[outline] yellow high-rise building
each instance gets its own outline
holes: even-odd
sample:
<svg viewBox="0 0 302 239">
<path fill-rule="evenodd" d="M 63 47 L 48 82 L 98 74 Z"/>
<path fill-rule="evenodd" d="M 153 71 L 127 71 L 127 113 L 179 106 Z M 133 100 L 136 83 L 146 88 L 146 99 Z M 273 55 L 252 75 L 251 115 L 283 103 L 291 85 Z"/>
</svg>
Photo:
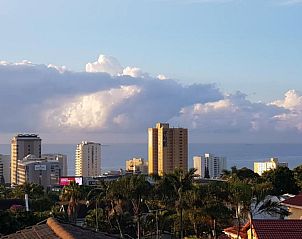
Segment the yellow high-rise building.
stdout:
<svg viewBox="0 0 302 239">
<path fill-rule="evenodd" d="M 162 175 L 165 173 L 172 173 L 176 168 L 182 169 L 187 172 L 188 168 L 188 129 L 182 128 L 169 128 L 169 124 L 165 123 L 157 123 L 155 128 L 148 128 L 148 170 L 149 174 L 155 174 Z"/>
</svg>

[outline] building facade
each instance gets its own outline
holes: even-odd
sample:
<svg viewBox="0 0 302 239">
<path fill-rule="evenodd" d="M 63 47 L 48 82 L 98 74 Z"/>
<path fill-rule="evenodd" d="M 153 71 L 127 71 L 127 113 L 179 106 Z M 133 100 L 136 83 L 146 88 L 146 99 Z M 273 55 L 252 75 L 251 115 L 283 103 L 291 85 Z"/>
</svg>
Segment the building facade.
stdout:
<svg viewBox="0 0 302 239">
<path fill-rule="evenodd" d="M 288 164 L 283 162 L 279 162 L 278 158 L 272 157 L 274 158 L 270 158 L 270 160 L 265 162 L 254 162 L 254 172 L 259 174 L 260 176 L 266 171 L 272 170 L 277 168 L 278 166 L 287 167 L 288 167 Z"/>
<path fill-rule="evenodd" d="M 66 170 L 68 170 L 67 155 L 61 154 L 42 154 L 42 158 L 44 158 L 48 160 L 55 160 L 59 161 L 60 165 L 61 163 L 62 169 L 62 176 L 66 176 L 68 175 L 68 171 Z"/>
<path fill-rule="evenodd" d="M 149 174 L 155 174 L 162 175 L 165 173 L 172 173 L 176 168 L 186 171 L 188 170 L 188 129 L 182 128 L 169 128 L 169 124 L 165 123 L 157 123 L 155 128 L 148 128 L 148 170 Z"/>
<path fill-rule="evenodd" d="M 78 144 L 76 150 L 75 171 L 75 175 L 78 176 L 88 177 L 99 176 L 101 173 L 101 144 L 99 143 L 90 142 L 86 141 L 81 142 L 83 143 Z"/>
<path fill-rule="evenodd" d="M 43 158 L 38 158 L 33 155 L 28 155 L 22 160 L 18 160 L 17 177 L 17 185 L 21 185 L 27 182 L 30 183 L 35 183 L 40 185 L 44 187 L 44 189 L 57 185 L 59 185 L 59 180 L 62 175 L 62 164 L 57 160 L 50 160 Z"/>
<path fill-rule="evenodd" d="M 10 177 L 10 155 L 4 155 L 0 154 L 0 183 L 4 182 L 5 183 L 10 183 L 11 178 Z"/>
<path fill-rule="evenodd" d="M 196 176 L 203 178 L 212 178 L 212 179 L 216 178 L 220 178 L 220 177 L 222 173 L 226 168 L 226 157 L 220 156 L 216 156 L 212 154 L 207 153 L 203 156 L 194 156 L 193 159 L 194 168 L 196 169 L 196 173 L 195 171 Z"/>
<path fill-rule="evenodd" d="M 195 170 L 196 168 L 195 175 L 199 177 L 203 177 L 204 175 L 204 171 L 205 169 L 204 164 L 204 160 L 202 160 L 202 156 L 193 156 L 193 166 Z"/>
<path fill-rule="evenodd" d="M 15 136 L 14 136 L 11 141 L 11 163 L 10 161 L 11 167 L 11 184 L 17 184 L 17 174 L 18 162 L 28 155 L 30 154 L 34 155 L 38 158 L 42 157 L 41 156 L 41 138 L 36 134 L 19 134 Z"/>
<path fill-rule="evenodd" d="M 148 174 L 148 162 L 147 162 L 142 158 L 137 158 L 135 157 L 131 159 L 126 161 L 126 171 L 136 173 Z"/>
</svg>

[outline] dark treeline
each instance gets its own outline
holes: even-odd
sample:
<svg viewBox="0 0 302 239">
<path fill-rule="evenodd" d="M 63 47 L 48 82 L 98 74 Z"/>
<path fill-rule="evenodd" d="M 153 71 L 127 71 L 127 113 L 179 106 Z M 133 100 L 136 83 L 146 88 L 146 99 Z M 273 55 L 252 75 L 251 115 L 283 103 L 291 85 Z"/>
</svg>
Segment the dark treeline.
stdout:
<svg viewBox="0 0 302 239">
<path fill-rule="evenodd" d="M 246 168 L 238 169 L 234 167 L 229 171 L 224 171 L 222 177 L 223 181 L 211 182 L 207 184 L 200 184 L 194 180 L 194 169 L 190 169 L 188 173 L 177 169 L 173 174 L 167 174 L 161 177 L 157 176 L 148 177 L 144 175 L 135 175 L 122 177 L 115 181 L 103 182 L 96 187 L 80 186 L 74 183 L 64 187 L 60 192 L 45 192 L 41 186 L 33 184 L 25 184 L 12 189 L 0 186 L 1 203 L 6 199 L 23 199 L 26 192 L 30 199 L 30 212 L 25 212 L 24 208 L 16 205 L 8 210 L 0 210 L 0 233 L 8 234 L 34 224 L 51 216 L 74 223 L 79 216 L 79 211 L 81 207 L 87 208 L 84 225 L 89 228 L 117 235 L 123 238 L 160 238 L 156 236 L 165 233 L 169 234 L 174 238 L 216 238 L 224 228 L 235 225 L 240 226 L 262 213 L 283 217 L 289 213 L 277 200 L 272 200 L 272 196 L 279 196 L 286 193 L 296 194 L 301 191 L 302 183 L 302 165 L 293 170 L 283 167 L 268 171 L 261 176 Z M 61 210 L 64 204 L 67 210 Z"/>
</svg>

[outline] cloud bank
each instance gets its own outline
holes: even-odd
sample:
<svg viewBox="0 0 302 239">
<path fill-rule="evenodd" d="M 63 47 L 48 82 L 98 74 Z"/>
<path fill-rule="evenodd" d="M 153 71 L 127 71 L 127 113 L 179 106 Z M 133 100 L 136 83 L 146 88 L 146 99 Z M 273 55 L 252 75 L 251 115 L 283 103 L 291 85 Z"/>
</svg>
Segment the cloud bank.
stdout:
<svg viewBox="0 0 302 239">
<path fill-rule="evenodd" d="M 0 131 L 4 133 L 24 132 L 28 131 L 44 133 L 57 132 L 85 134 L 94 133 L 117 133 L 126 135 L 130 133 L 145 133 L 147 128 L 153 126 L 157 122 L 168 122 L 175 126 L 188 127 L 193 134 L 224 135 L 228 137 L 245 136 L 256 133 L 260 138 L 262 134 L 270 135 L 285 134 L 289 137 L 293 134 L 300 136 L 302 129 L 302 96 L 300 92 L 292 90 L 285 93 L 284 98 L 268 103 L 252 102 L 247 99 L 246 95 L 240 92 L 233 94 L 224 94 L 212 84 L 203 84 L 183 85 L 161 74 L 155 77 L 136 67 L 123 67 L 116 58 L 100 55 L 97 61 L 86 64 L 86 72 L 74 72 L 60 66 L 39 64 L 35 64 L 28 61 L 17 63 L 0 62 L 0 108 L 1 112 L 0 125 Z"/>
</svg>

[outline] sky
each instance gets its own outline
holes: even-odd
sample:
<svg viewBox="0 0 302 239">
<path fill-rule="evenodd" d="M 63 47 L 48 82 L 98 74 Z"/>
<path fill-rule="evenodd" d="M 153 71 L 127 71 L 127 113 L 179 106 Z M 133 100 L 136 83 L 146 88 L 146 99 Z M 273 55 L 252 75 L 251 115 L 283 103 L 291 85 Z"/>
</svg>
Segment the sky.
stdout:
<svg viewBox="0 0 302 239">
<path fill-rule="evenodd" d="M 147 142 L 146 129 L 159 121 L 169 122 L 173 126 L 189 127 L 191 142 L 301 142 L 302 130 L 302 27 L 302 0 L 138 0 L 36 1 L 0 0 L 0 143 L 8 143 L 13 134 L 21 132 L 37 132 L 49 143 L 74 143 L 85 139 L 106 142 Z"/>
</svg>

